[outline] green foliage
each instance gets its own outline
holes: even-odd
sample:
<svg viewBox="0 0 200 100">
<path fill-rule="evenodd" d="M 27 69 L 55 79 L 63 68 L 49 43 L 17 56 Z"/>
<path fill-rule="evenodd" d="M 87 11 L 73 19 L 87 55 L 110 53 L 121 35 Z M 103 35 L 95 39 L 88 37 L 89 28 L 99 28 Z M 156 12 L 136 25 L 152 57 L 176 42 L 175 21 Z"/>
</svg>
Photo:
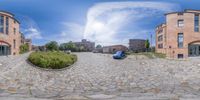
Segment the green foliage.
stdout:
<svg viewBox="0 0 200 100">
<path fill-rule="evenodd" d="M 102 46 L 101 45 L 97 45 L 96 48 L 99 49 L 97 48 L 102 48 Z"/>
<path fill-rule="evenodd" d="M 145 46 L 147 50 L 150 46 L 150 45 L 148 38 L 145 42 Z"/>
<path fill-rule="evenodd" d="M 59 69 L 67 67 L 70 65 L 74 64 L 77 60 L 77 56 L 72 54 L 68 54 L 61 52 L 53 51 L 55 52 L 35 52 L 31 53 L 29 57 L 28 58 L 29 61 L 33 64 L 37 66 L 42 68 L 55 69 Z"/>
<path fill-rule="evenodd" d="M 67 43 L 66 44 L 66 49 L 69 50 L 73 51 L 77 51 L 77 48 L 75 44 L 71 41 Z"/>
<path fill-rule="evenodd" d="M 74 52 L 86 51 L 84 46 L 79 46 L 79 47 L 75 45 L 71 40 L 70 42 L 66 43 L 64 43 L 60 44 L 59 49 L 63 51 L 66 50 L 70 50 Z"/>
<path fill-rule="evenodd" d="M 58 47 L 58 43 L 56 41 L 52 41 L 50 42 L 45 45 L 47 50 L 50 51 L 57 51 L 59 46 Z"/>
<path fill-rule="evenodd" d="M 25 53 L 29 51 L 29 47 L 28 44 L 24 44 L 20 46 L 20 54 L 21 54 Z"/>
<path fill-rule="evenodd" d="M 129 55 L 143 55 L 151 59 L 156 58 L 166 58 L 166 55 L 161 53 L 147 52 L 143 52 L 139 53 L 129 53 Z"/>
<path fill-rule="evenodd" d="M 166 54 L 158 53 L 154 53 L 154 55 L 158 58 L 166 58 Z"/>
<path fill-rule="evenodd" d="M 66 50 L 67 50 L 67 43 L 62 43 L 61 45 L 60 43 L 59 50 L 63 50 L 61 51 Z"/>
</svg>

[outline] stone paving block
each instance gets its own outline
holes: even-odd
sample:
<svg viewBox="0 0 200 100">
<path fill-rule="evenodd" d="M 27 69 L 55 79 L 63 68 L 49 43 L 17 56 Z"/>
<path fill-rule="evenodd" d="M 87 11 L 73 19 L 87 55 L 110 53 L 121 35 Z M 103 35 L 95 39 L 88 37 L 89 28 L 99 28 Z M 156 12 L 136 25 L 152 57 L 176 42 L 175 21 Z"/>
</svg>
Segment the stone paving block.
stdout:
<svg viewBox="0 0 200 100">
<path fill-rule="evenodd" d="M 89 95 L 85 97 L 88 97 L 90 99 L 99 99 L 97 100 L 104 99 L 110 99 L 116 97 L 116 95 L 111 95 L 101 94 L 97 94 L 95 95 Z"/>
<path fill-rule="evenodd" d="M 0 96 L 27 96 L 43 97 L 50 98 L 54 98 L 58 96 L 66 96 L 77 97 L 83 98 L 87 95 L 98 98 L 104 96 L 108 98 L 114 96 L 116 99 L 121 98 L 119 95 L 120 94 L 125 97 L 123 98 L 130 99 L 125 96 L 141 93 L 145 95 L 145 93 L 161 94 L 162 93 L 166 94 L 166 98 L 171 95 L 166 93 L 176 94 L 184 99 L 190 98 L 194 99 L 197 97 L 183 97 L 187 94 L 198 95 L 200 94 L 200 81 L 198 80 L 200 75 L 199 71 L 200 71 L 199 63 L 199 59 L 194 59 L 186 61 L 181 61 L 162 59 L 143 59 L 138 56 L 136 60 L 134 55 L 130 55 L 130 58 L 135 58 L 133 59 L 116 60 L 112 59 L 112 55 L 106 54 L 107 55 L 88 53 L 76 53 L 78 57 L 78 61 L 76 63 L 72 68 L 59 71 L 45 71 L 34 67 L 28 64 L 26 60 L 29 54 L 21 55 L 17 57 L 3 58 L 0 57 L 0 64 L 2 60 L 6 67 L 0 67 Z M 75 93 L 80 94 L 74 96 L 74 92 Z M 154 99 L 162 98 L 158 96 L 158 97 Z M 128 94 L 129 91 L 133 94 Z M 132 96 L 133 100 L 135 98 Z"/>
</svg>

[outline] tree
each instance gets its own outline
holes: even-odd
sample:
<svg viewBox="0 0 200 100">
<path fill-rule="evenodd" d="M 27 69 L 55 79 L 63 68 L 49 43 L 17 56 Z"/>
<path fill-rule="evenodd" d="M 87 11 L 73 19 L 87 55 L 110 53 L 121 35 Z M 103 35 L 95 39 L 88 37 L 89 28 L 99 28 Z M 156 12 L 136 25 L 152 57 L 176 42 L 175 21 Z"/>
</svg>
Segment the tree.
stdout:
<svg viewBox="0 0 200 100">
<path fill-rule="evenodd" d="M 75 44 L 71 41 L 67 43 L 66 44 L 66 49 L 69 50 L 73 51 L 77 51 L 77 48 Z"/>
<path fill-rule="evenodd" d="M 20 54 L 21 54 L 25 53 L 29 51 L 29 47 L 27 43 L 20 46 Z"/>
<path fill-rule="evenodd" d="M 99 44 L 95 47 L 98 48 L 96 49 L 101 48 L 103 47 Z"/>
<path fill-rule="evenodd" d="M 47 50 L 52 51 L 57 51 L 59 46 L 58 47 L 58 43 L 56 41 L 52 41 L 50 42 L 45 45 Z"/>
<path fill-rule="evenodd" d="M 63 51 L 63 50 L 67 50 L 67 43 L 62 43 L 61 45 L 60 43 L 59 49 Z"/>
<path fill-rule="evenodd" d="M 145 42 L 145 48 L 148 49 L 149 49 L 150 44 L 148 38 Z"/>
</svg>

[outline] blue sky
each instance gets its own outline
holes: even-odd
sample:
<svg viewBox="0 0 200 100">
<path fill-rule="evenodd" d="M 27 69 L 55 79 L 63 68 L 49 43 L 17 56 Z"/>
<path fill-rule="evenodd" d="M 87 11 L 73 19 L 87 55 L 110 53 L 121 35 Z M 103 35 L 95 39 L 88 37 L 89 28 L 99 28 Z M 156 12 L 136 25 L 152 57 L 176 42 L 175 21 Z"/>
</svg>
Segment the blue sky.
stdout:
<svg viewBox="0 0 200 100">
<path fill-rule="evenodd" d="M 60 43 L 71 41 L 79 41 L 84 38 L 89 40 L 94 41 L 98 44 L 107 45 L 117 44 L 121 44 L 128 45 L 128 39 L 134 38 L 145 39 L 150 38 L 150 34 L 155 35 L 155 27 L 159 24 L 164 22 L 165 20 L 164 14 L 168 12 L 179 11 L 186 9 L 196 9 L 200 10 L 200 0 L 0 0 L 0 10 L 8 11 L 14 14 L 17 19 L 21 22 L 21 30 L 27 38 L 32 38 L 33 44 L 38 45 L 42 45 L 49 41 L 54 40 Z"/>
</svg>

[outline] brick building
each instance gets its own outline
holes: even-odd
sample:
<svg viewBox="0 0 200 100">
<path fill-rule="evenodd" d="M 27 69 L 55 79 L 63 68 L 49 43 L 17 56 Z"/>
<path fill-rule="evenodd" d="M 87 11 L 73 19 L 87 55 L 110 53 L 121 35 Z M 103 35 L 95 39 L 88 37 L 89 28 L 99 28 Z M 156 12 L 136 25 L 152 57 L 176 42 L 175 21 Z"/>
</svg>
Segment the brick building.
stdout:
<svg viewBox="0 0 200 100">
<path fill-rule="evenodd" d="M 80 42 L 75 42 L 73 43 L 77 46 L 75 47 L 82 48 L 85 50 L 83 51 L 89 51 L 90 52 L 94 50 L 95 48 L 95 42 L 91 42 L 86 40 L 87 39 L 82 39 L 82 41 Z"/>
<path fill-rule="evenodd" d="M 147 40 L 139 39 L 129 39 L 129 50 L 135 52 L 144 52 L 145 50 L 145 41 Z"/>
<path fill-rule="evenodd" d="M 166 23 L 159 25 L 156 29 L 156 52 L 161 53 L 163 53 L 167 55 L 167 57 L 172 58 L 186 58 L 192 56 L 200 56 L 200 33 L 199 28 L 200 28 L 199 24 L 200 16 L 199 18 L 200 12 L 200 10 L 186 10 L 182 12 L 177 12 L 167 13 L 166 16 Z"/>
<path fill-rule="evenodd" d="M 0 11 L 0 56 L 5 55 L 14 55 L 19 54 L 20 50 L 20 44 L 21 46 L 24 42 L 23 40 L 24 36 L 21 32 L 20 34 L 20 22 L 14 18 L 14 15 L 8 12 L 4 11 Z"/>
<path fill-rule="evenodd" d="M 25 40 L 24 44 L 28 44 L 29 50 L 30 52 L 32 49 L 32 40 L 30 39 L 25 39 Z"/>
<path fill-rule="evenodd" d="M 101 49 L 103 49 L 103 53 L 115 53 L 117 51 L 128 51 L 128 48 L 126 46 L 120 45 L 113 45 L 111 46 L 105 46 Z"/>
</svg>

